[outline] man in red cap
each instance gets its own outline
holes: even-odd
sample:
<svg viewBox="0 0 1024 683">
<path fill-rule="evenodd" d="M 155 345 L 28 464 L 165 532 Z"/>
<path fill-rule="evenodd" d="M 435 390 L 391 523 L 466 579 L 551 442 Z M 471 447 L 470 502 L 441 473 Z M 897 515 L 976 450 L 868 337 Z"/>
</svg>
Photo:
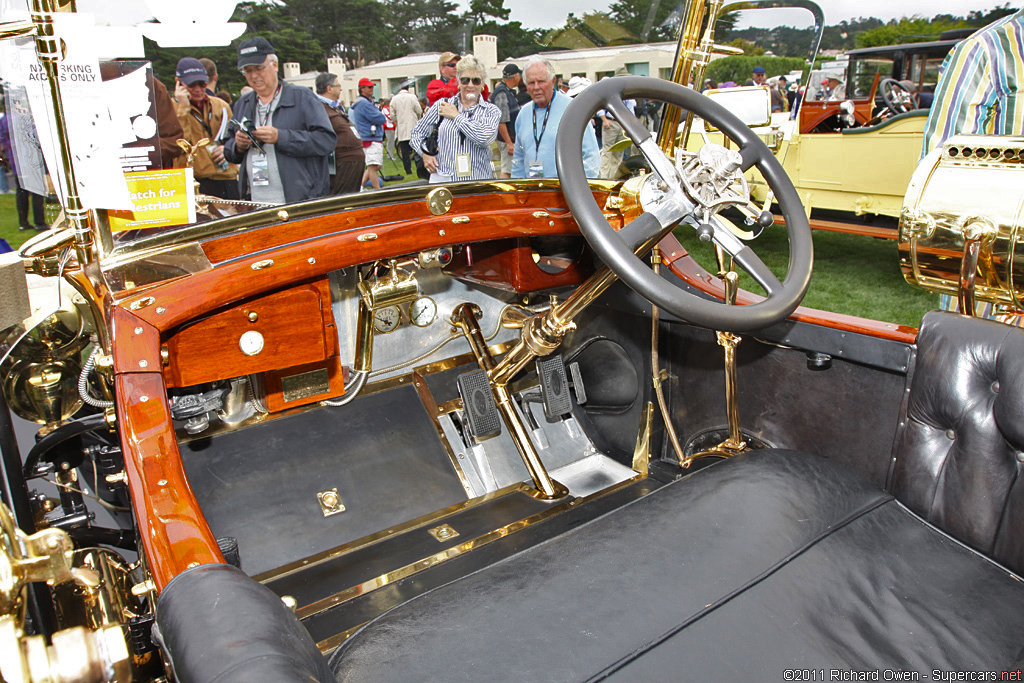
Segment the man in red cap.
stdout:
<svg viewBox="0 0 1024 683">
<path fill-rule="evenodd" d="M 373 189 L 381 189 L 381 181 L 379 175 L 379 170 L 383 163 L 383 140 L 386 117 L 376 106 L 373 99 L 374 82 L 367 78 L 361 78 L 358 84 L 359 96 L 351 106 L 349 112 L 350 118 L 363 142 L 366 168 L 362 180 L 362 185 L 369 181 Z"/>
<path fill-rule="evenodd" d="M 459 94 L 459 83 L 456 77 L 456 67 L 461 58 L 457 53 L 449 52 L 443 52 L 439 59 L 439 66 L 440 78 L 432 80 L 427 87 L 427 95 L 428 105 L 432 105 L 439 99 L 443 97 L 451 97 Z"/>
</svg>

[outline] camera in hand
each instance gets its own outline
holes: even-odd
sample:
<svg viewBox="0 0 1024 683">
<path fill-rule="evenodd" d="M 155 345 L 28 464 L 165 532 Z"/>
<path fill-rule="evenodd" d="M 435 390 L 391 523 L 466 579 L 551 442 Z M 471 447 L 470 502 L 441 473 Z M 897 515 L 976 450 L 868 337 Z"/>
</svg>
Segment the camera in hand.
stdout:
<svg viewBox="0 0 1024 683">
<path fill-rule="evenodd" d="M 241 121 L 232 119 L 232 123 L 236 124 L 247 136 L 250 140 L 251 144 L 262 154 L 266 153 L 260 141 L 255 136 L 256 125 L 246 117 L 242 117 Z"/>
</svg>

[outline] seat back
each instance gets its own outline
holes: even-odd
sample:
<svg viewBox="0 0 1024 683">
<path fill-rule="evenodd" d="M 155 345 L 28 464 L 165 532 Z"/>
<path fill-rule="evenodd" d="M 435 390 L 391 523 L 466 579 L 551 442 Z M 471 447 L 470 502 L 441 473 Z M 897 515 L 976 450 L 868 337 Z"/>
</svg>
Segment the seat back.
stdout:
<svg viewBox="0 0 1024 683">
<path fill-rule="evenodd" d="M 906 506 L 947 533 L 1019 573 L 1024 573 L 1024 483 L 1019 482 L 1024 460 L 1024 331 L 997 322 L 935 311 L 924 316 L 918 337 L 916 362 L 896 444 L 890 478 L 890 492 Z"/>
</svg>

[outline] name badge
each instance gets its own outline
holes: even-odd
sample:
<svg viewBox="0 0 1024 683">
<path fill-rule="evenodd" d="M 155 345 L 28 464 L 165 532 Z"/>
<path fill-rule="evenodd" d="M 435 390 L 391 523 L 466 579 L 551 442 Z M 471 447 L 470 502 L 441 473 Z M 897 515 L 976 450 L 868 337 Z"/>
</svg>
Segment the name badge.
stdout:
<svg viewBox="0 0 1024 683">
<path fill-rule="evenodd" d="M 253 186 L 267 186 L 270 184 L 269 171 L 269 163 L 266 155 L 257 153 L 253 156 L 252 163 L 252 172 L 250 181 Z"/>
<path fill-rule="evenodd" d="M 529 163 L 527 177 L 530 178 L 542 178 L 544 175 L 543 162 L 538 159 L 532 161 Z"/>
<path fill-rule="evenodd" d="M 456 177 L 460 179 L 468 179 L 471 175 L 471 168 L 470 155 L 464 153 L 456 155 L 455 161 L 456 171 Z"/>
</svg>

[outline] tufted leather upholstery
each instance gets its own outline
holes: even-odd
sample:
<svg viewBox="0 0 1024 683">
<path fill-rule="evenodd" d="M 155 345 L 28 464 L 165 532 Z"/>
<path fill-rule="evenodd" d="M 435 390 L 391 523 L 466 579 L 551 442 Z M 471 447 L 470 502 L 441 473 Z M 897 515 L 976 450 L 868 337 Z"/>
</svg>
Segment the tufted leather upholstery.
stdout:
<svg viewBox="0 0 1024 683">
<path fill-rule="evenodd" d="M 920 519 L 866 479 L 828 460 L 796 451 L 760 450 L 714 464 L 560 536 L 407 601 L 366 624 L 333 652 L 329 663 L 339 681 L 395 683 L 399 681 L 737 681 L 780 680 L 785 669 L 833 669 L 876 670 L 897 665 L 906 672 L 1017 669 L 1024 630 L 1024 582 Z"/>
<path fill-rule="evenodd" d="M 1024 331 L 1003 324 L 949 313 L 931 312 L 924 319 L 919 333 L 917 362 L 912 379 L 903 430 L 897 441 L 890 490 L 895 497 L 932 524 L 1019 573 L 1024 571 L 1024 483 L 1020 482 L 1024 444 Z"/>
</svg>

